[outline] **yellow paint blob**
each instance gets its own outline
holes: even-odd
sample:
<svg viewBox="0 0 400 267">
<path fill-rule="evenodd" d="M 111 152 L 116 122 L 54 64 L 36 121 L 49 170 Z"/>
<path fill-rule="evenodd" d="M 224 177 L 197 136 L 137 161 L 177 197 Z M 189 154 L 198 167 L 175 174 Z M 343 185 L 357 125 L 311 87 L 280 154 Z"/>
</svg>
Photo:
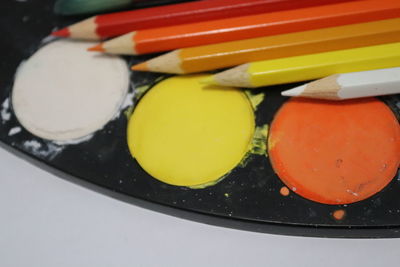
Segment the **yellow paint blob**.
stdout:
<svg viewBox="0 0 400 267">
<path fill-rule="evenodd" d="M 207 76 L 203 75 L 195 75 L 193 76 L 178 76 L 167 79 L 156 84 L 140 101 L 135 109 L 128 126 L 128 144 L 131 152 L 143 169 L 155 178 L 169 184 L 181 186 L 194 186 L 213 182 L 229 172 L 238 165 L 249 149 L 253 137 L 255 126 L 254 113 L 250 102 L 245 94 L 241 91 L 233 88 L 205 86 L 199 82 Z"/>
</svg>

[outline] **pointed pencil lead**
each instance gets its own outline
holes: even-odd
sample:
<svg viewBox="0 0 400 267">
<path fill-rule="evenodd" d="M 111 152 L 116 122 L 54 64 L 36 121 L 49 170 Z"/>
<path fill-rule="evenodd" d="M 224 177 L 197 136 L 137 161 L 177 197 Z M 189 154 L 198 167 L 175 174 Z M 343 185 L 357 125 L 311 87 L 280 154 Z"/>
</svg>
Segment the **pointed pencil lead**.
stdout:
<svg viewBox="0 0 400 267">
<path fill-rule="evenodd" d="M 132 70 L 137 71 L 149 71 L 148 64 L 146 62 L 142 62 L 142 63 L 137 64 L 131 67 Z"/>
<path fill-rule="evenodd" d="M 89 48 L 87 49 L 88 51 L 99 52 L 105 52 L 105 49 L 103 48 L 103 44 L 101 43 L 97 45 Z"/>
<path fill-rule="evenodd" d="M 65 38 L 70 36 L 70 30 L 69 32 L 68 28 L 63 28 L 63 29 L 56 31 L 52 32 L 51 35 L 54 36 L 59 37 L 63 37 Z"/>
</svg>

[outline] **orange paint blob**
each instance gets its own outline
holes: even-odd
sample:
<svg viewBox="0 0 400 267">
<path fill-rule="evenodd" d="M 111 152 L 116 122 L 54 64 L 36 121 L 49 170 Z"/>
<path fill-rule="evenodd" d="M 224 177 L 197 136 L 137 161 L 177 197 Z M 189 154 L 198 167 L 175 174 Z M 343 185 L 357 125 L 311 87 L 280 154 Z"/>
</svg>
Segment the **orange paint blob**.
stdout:
<svg viewBox="0 0 400 267">
<path fill-rule="evenodd" d="M 335 210 L 332 215 L 335 220 L 342 220 L 345 216 L 346 212 L 345 211 L 340 209 L 341 210 Z"/>
<path fill-rule="evenodd" d="M 381 191 L 394 177 L 400 164 L 400 126 L 392 111 L 382 102 L 374 98 L 337 102 L 305 99 L 291 99 L 281 107 L 271 125 L 269 140 L 269 156 L 274 170 L 284 183 L 290 188 L 296 188 L 296 193 L 307 199 L 326 204 L 346 204 L 363 200 Z"/>
<path fill-rule="evenodd" d="M 283 196 L 288 196 L 290 192 L 288 188 L 285 186 L 280 189 L 280 194 Z"/>
</svg>

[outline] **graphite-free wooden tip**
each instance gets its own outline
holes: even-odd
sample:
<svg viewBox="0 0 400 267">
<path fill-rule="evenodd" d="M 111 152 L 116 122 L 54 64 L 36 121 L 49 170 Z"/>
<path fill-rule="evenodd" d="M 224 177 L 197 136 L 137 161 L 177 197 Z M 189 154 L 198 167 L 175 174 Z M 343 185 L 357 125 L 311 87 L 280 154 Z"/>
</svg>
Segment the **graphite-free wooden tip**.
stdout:
<svg viewBox="0 0 400 267">
<path fill-rule="evenodd" d="M 104 50 L 103 45 L 102 43 L 100 44 L 99 44 L 95 46 L 91 47 L 87 49 L 88 51 L 97 52 L 105 52 L 105 48 Z"/>
</svg>

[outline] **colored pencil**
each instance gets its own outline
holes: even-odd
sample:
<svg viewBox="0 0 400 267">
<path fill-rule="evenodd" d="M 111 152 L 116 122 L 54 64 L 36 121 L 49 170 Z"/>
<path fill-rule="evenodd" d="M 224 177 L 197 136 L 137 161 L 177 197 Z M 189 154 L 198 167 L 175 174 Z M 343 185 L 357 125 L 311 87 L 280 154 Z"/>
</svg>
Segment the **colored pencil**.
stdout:
<svg viewBox="0 0 400 267">
<path fill-rule="evenodd" d="M 54 13 L 61 15 L 74 15 L 91 14 L 108 11 L 118 10 L 123 8 L 134 7 L 152 6 L 170 3 L 168 4 L 185 1 L 183 0 L 123 0 L 56 0 L 54 7 Z"/>
<path fill-rule="evenodd" d="M 282 92 L 282 96 L 304 97 L 333 100 L 340 100 L 385 95 L 400 93 L 400 67 L 396 68 L 392 68 L 350 73 L 332 75 L 322 79 L 288 90 Z"/>
<path fill-rule="evenodd" d="M 400 66 L 400 42 L 387 44 L 334 51 L 307 55 L 255 62 L 242 65 L 214 75 L 205 80 L 204 83 L 238 87 L 247 87 L 251 88 L 316 79 L 339 73 L 343 73 L 395 67 Z"/>
<path fill-rule="evenodd" d="M 81 39 L 99 40 L 124 34 L 137 30 L 151 28 L 160 27 L 211 20 L 269 12 L 280 10 L 293 9 L 302 7 L 313 6 L 337 2 L 342 2 L 345 0 L 299 0 L 295 1 L 289 0 L 210 0 L 206 1 L 200 1 L 170 5 L 109 14 L 99 15 L 88 19 L 51 34 L 60 37 L 67 37 Z"/>
<path fill-rule="evenodd" d="M 383 20 L 365 23 L 348 25 L 322 29 L 249 39 L 195 47 L 180 49 L 160 56 L 143 63 L 133 66 L 132 70 L 182 74 L 213 70 L 234 66 L 254 61 L 264 60 L 322 52 L 353 48 L 395 42 L 400 42 L 400 18 Z"/>
<path fill-rule="evenodd" d="M 158 28 L 141 30 L 133 32 L 111 40 L 90 49 L 90 50 L 118 54 L 134 55 L 165 51 L 188 47 L 231 41 L 301 31 L 337 26 L 355 23 L 359 23 L 391 18 L 400 17 L 400 0 L 363 0 L 312 7 L 303 8 L 295 10 L 288 10 L 269 13 L 195 23 Z"/>
</svg>

